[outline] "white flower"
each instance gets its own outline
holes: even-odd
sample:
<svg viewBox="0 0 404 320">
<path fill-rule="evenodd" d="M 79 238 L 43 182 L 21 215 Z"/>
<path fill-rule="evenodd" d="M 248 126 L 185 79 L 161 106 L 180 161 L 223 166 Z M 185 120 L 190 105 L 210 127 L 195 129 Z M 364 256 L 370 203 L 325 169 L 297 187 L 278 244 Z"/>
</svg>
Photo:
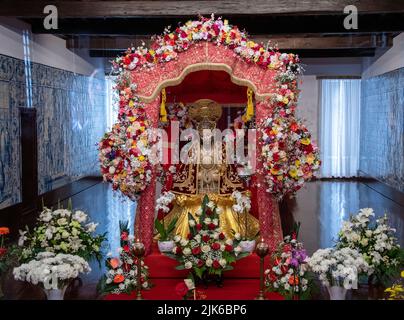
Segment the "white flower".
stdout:
<svg viewBox="0 0 404 320">
<path fill-rule="evenodd" d="M 180 245 L 184 247 L 188 245 L 189 241 L 185 239 L 181 239 L 180 241 Z"/>
<path fill-rule="evenodd" d="M 195 213 L 196 216 L 201 216 L 202 214 L 202 209 L 200 208 L 198 208 Z"/>
<path fill-rule="evenodd" d="M 181 239 L 182 238 L 178 235 L 177 234 L 174 238 L 174 240 L 177 244 Z"/>
<path fill-rule="evenodd" d="M 206 262 L 205 263 L 207 267 L 211 267 L 213 263 L 213 260 L 210 258 L 206 259 Z"/>
<path fill-rule="evenodd" d="M 189 225 L 190 227 L 194 227 L 196 225 L 195 220 L 191 219 L 189 221 Z"/>
<path fill-rule="evenodd" d="M 23 246 L 25 241 L 27 240 L 27 235 L 26 237 L 27 231 L 23 231 L 19 230 L 20 237 L 19 238 L 18 242 L 18 246 Z"/>
<path fill-rule="evenodd" d="M 78 221 L 80 223 L 84 223 L 87 219 L 87 214 L 82 211 L 78 210 L 74 213 L 73 218 L 73 219 Z"/>
<path fill-rule="evenodd" d="M 192 262 L 188 261 L 184 264 L 186 270 L 187 269 L 191 269 L 192 267 Z"/>
<path fill-rule="evenodd" d="M 208 253 L 211 249 L 209 245 L 204 245 L 201 247 L 201 251 L 204 253 Z"/>
<path fill-rule="evenodd" d="M 212 201 L 210 201 L 207 203 L 207 207 L 209 207 L 212 211 L 214 209 L 215 205 L 216 204 Z"/>
<path fill-rule="evenodd" d="M 192 252 L 190 248 L 187 247 L 183 249 L 183 254 L 186 256 L 190 255 Z"/>
<path fill-rule="evenodd" d="M 224 268 L 226 266 L 227 262 L 226 260 L 222 258 L 222 259 L 219 260 L 219 264 Z"/>
<path fill-rule="evenodd" d="M 86 225 L 87 231 L 87 232 L 91 233 L 95 231 L 98 225 L 98 223 L 94 223 L 92 222 Z"/>
<path fill-rule="evenodd" d="M 233 245 L 233 240 L 232 239 L 228 239 L 224 242 L 228 245 Z"/>
<path fill-rule="evenodd" d="M 218 207 L 217 209 L 216 207 L 216 212 L 218 215 L 222 214 L 223 210 L 222 209 Z"/>
<path fill-rule="evenodd" d="M 234 236 L 235 239 L 239 241 L 241 238 L 241 237 L 240 233 L 236 233 Z"/>
<path fill-rule="evenodd" d="M 204 224 L 208 225 L 209 224 L 212 222 L 211 218 L 208 218 L 208 217 L 204 219 Z"/>
</svg>

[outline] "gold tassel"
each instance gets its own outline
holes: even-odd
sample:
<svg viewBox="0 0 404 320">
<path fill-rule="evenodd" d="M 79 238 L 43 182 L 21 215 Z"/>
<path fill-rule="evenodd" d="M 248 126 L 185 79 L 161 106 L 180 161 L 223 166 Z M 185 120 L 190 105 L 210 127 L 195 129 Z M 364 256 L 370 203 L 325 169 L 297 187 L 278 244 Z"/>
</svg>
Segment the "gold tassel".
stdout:
<svg viewBox="0 0 404 320">
<path fill-rule="evenodd" d="M 160 118 L 161 122 L 167 122 L 167 113 L 165 104 L 166 102 L 166 92 L 164 87 L 161 92 L 161 103 L 160 114 Z"/>
<path fill-rule="evenodd" d="M 254 109 L 252 97 L 253 95 L 253 90 L 249 88 L 247 90 L 247 107 L 246 112 L 243 116 L 242 119 L 245 123 L 246 122 L 250 121 L 254 114 Z"/>
</svg>

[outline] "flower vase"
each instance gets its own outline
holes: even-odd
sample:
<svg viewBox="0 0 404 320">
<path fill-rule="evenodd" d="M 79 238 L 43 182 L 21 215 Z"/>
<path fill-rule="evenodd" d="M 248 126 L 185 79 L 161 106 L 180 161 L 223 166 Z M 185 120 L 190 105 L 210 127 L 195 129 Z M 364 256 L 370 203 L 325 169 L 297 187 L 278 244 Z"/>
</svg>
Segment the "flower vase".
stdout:
<svg viewBox="0 0 404 320">
<path fill-rule="evenodd" d="M 170 252 L 174 249 L 175 245 L 174 241 L 170 240 L 168 241 L 158 241 L 158 246 L 159 250 L 161 253 Z"/>
<path fill-rule="evenodd" d="M 330 300 L 345 300 L 347 291 L 348 290 L 343 287 L 339 286 L 327 286 L 327 289 L 329 294 Z"/>
<path fill-rule="evenodd" d="M 47 300 L 64 300 L 64 298 L 65 292 L 68 286 L 69 285 L 66 285 L 61 288 L 53 289 L 44 289 L 45 295 L 46 293 Z"/>
<path fill-rule="evenodd" d="M 255 250 L 256 245 L 256 241 L 254 240 L 245 240 L 240 242 L 240 247 L 242 248 L 242 252 L 246 252 L 251 253 Z"/>
</svg>

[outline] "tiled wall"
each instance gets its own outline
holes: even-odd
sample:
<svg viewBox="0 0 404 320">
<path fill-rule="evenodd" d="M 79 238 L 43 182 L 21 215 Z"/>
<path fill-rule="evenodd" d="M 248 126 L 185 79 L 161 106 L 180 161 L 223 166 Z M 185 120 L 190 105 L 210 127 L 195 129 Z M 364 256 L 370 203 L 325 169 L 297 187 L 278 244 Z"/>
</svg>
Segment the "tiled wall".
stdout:
<svg viewBox="0 0 404 320">
<path fill-rule="evenodd" d="M 33 63 L 31 67 L 32 81 L 32 106 L 37 109 L 38 156 L 39 193 L 44 193 L 85 175 L 92 175 L 99 174 L 97 159 L 97 149 L 96 144 L 103 134 L 106 128 L 105 107 L 105 80 L 93 78 L 39 64 Z M 20 202 L 20 135 L 19 112 L 18 108 L 27 106 L 24 61 L 6 56 L 0 55 L 0 209 Z"/>
<path fill-rule="evenodd" d="M 379 76 L 367 79 L 362 81 L 361 126 L 360 169 L 367 175 L 375 178 L 399 190 L 404 192 L 404 68 L 402 68 Z"/>
</svg>

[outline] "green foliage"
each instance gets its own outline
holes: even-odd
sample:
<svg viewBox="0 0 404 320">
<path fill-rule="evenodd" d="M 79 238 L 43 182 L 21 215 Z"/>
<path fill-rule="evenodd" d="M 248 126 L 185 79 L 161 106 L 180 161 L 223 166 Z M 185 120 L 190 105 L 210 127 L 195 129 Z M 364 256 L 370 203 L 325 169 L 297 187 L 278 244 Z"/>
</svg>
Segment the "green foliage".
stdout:
<svg viewBox="0 0 404 320">
<path fill-rule="evenodd" d="M 169 241 L 175 228 L 176 224 L 178 220 L 178 217 L 175 218 L 171 220 L 166 229 L 164 221 L 160 221 L 159 219 L 155 219 L 155 227 L 158 232 L 160 236 L 160 241 Z"/>
</svg>

